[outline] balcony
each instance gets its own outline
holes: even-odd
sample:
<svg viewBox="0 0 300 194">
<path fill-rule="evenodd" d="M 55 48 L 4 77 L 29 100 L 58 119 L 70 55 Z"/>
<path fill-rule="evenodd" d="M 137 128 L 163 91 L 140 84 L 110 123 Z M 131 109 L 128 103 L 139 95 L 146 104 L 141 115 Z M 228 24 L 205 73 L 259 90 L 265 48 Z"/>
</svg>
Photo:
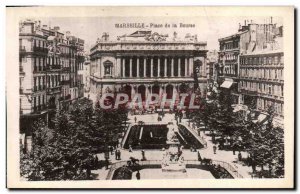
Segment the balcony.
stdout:
<svg viewBox="0 0 300 194">
<path fill-rule="evenodd" d="M 25 74 L 23 67 L 23 66 L 20 65 L 19 68 L 19 73 L 21 74 Z"/>
<path fill-rule="evenodd" d="M 51 88 L 47 88 L 47 93 L 50 94 L 60 93 L 61 92 L 60 89 L 61 86 L 59 85 L 57 86 L 55 86 Z"/>
<path fill-rule="evenodd" d="M 69 67 L 63 67 L 62 70 L 65 71 L 70 71 L 72 69 Z"/>
<path fill-rule="evenodd" d="M 60 83 L 60 85 L 70 85 L 71 81 L 69 80 L 62 80 Z"/>
<path fill-rule="evenodd" d="M 67 100 L 71 100 L 71 95 L 69 94 L 65 96 L 61 96 L 59 99 L 60 101 Z"/>
<path fill-rule="evenodd" d="M 49 64 L 44 68 L 49 71 L 50 70 L 61 70 L 62 69 L 61 65 L 49 65 Z"/>
<path fill-rule="evenodd" d="M 240 89 L 241 93 L 249 95 L 256 96 L 258 95 L 258 92 L 257 91 L 253 91 L 245 89 L 241 89 L 241 91 Z"/>
<path fill-rule="evenodd" d="M 33 47 L 33 51 L 36 52 L 47 54 L 48 53 L 48 49 L 47 48 L 39 47 Z"/>
<path fill-rule="evenodd" d="M 43 111 L 46 110 L 47 106 L 46 108 L 46 105 L 37 105 L 39 106 L 34 106 L 33 109 L 33 113 L 38 114 L 39 114 Z"/>
<path fill-rule="evenodd" d="M 19 46 L 19 52 L 26 52 L 26 47 L 24 46 Z"/>
</svg>

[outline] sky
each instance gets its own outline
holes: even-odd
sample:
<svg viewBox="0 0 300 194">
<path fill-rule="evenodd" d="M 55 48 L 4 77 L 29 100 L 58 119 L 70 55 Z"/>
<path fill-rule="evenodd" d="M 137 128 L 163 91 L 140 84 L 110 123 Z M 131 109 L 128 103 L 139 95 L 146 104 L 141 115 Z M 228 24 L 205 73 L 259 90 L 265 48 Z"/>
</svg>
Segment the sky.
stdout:
<svg viewBox="0 0 300 194">
<path fill-rule="evenodd" d="M 43 25 L 47 25 L 52 27 L 56 26 L 60 26 L 60 31 L 64 33 L 69 30 L 73 35 L 85 40 L 85 50 L 89 51 L 92 46 L 96 43 L 97 38 L 101 38 L 102 34 L 105 32 L 109 33 L 109 40 L 116 40 L 117 37 L 125 34 L 130 34 L 138 30 L 140 28 L 116 28 L 114 24 L 127 23 L 144 23 L 145 25 L 149 25 L 148 29 L 161 34 L 168 34 L 170 38 L 174 32 L 177 32 L 179 38 L 183 38 L 188 32 L 192 35 L 197 35 L 198 41 L 207 41 L 207 50 L 218 50 L 219 46 L 218 43 L 218 39 L 224 37 L 229 36 L 237 32 L 239 27 L 239 23 L 244 24 L 244 20 L 253 21 L 253 23 L 265 23 L 270 20 L 271 16 L 266 15 L 266 17 L 213 17 L 64 17 L 42 18 L 35 18 L 36 20 L 40 20 Z M 190 24 L 194 24 L 195 27 L 191 28 L 179 28 L 179 23 Z M 274 18 L 274 16 L 272 21 L 278 25 L 282 25 L 282 18 Z M 151 28 L 150 23 L 155 24 L 161 24 L 164 26 L 160 28 Z M 164 24 L 170 24 L 170 27 L 166 28 Z M 171 25 L 176 23 L 177 27 Z"/>
</svg>

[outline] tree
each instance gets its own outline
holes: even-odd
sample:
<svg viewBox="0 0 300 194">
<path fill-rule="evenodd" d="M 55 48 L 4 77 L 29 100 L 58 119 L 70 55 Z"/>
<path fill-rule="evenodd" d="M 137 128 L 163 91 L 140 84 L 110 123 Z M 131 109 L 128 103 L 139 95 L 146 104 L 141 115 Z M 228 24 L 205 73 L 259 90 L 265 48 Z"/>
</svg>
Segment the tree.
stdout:
<svg viewBox="0 0 300 194">
<path fill-rule="evenodd" d="M 99 136 L 94 136 L 99 123 L 95 119 L 91 100 L 81 99 L 72 104 L 71 108 L 67 111 L 62 110 L 57 113 L 54 121 L 55 127 L 52 131 L 44 125 L 46 124 L 40 122 L 36 124 L 33 130 L 33 140 L 31 153 L 27 156 L 21 156 L 25 163 L 21 165 L 21 173 L 30 175 L 27 176 L 29 180 L 74 180 L 89 179 L 91 167 L 92 167 L 93 156 L 96 152 L 93 151 L 94 142 L 102 143 L 99 140 Z"/>
<path fill-rule="evenodd" d="M 276 176 L 280 176 L 284 174 L 284 144 L 283 140 L 284 136 L 284 130 L 279 127 L 274 127 L 273 125 L 274 111 L 272 106 L 268 110 L 268 114 L 265 120 L 257 127 L 253 129 L 254 133 L 251 140 L 251 146 L 249 150 L 258 166 L 261 166 L 261 172 L 263 172 L 266 165 L 269 170 L 268 176 L 272 176 L 272 168 L 277 172 Z M 266 122 L 266 124 L 263 123 Z"/>
<path fill-rule="evenodd" d="M 43 175 L 44 169 L 44 164 L 43 162 L 48 153 L 49 149 L 48 145 L 51 143 L 52 135 L 52 131 L 47 127 L 45 122 L 41 119 L 35 121 L 32 126 L 32 146 L 31 144 L 32 149 L 28 152 L 24 152 L 22 148 L 20 151 L 20 172 L 22 177 L 24 177 L 29 180 L 43 180 L 44 178 L 44 173 Z"/>
</svg>

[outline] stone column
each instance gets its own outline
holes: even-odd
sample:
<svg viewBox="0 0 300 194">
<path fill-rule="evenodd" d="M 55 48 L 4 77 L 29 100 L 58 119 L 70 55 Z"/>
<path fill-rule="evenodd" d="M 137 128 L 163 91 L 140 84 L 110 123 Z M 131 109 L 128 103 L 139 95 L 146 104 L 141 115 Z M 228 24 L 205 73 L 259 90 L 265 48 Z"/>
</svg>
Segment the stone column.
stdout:
<svg viewBox="0 0 300 194">
<path fill-rule="evenodd" d="M 114 76 L 120 77 L 121 75 L 121 58 L 119 57 L 117 57 L 116 71 L 116 75 Z"/>
<path fill-rule="evenodd" d="M 185 59 L 185 77 L 189 76 L 188 75 L 187 70 L 188 72 L 188 62 L 186 57 Z"/>
<path fill-rule="evenodd" d="M 204 57 L 203 63 L 202 67 L 203 66 L 202 70 L 203 72 L 203 77 L 206 77 L 206 67 L 207 69 L 206 64 L 206 60 Z M 236 68 L 238 69 L 240 68 Z M 237 75 L 239 75 L 238 73 Z M 239 60 L 238 59 L 238 61 L 239 61 Z M 237 71 L 238 71 L 239 70 L 237 70 Z M 237 73 L 237 72 L 236 71 L 236 73 Z M 258 74 L 257 73 L 257 75 L 258 75 Z"/>
<path fill-rule="evenodd" d="M 144 57 L 144 77 L 146 77 L 146 57 Z"/>
<path fill-rule="evenodd" d="M 151 58 L 151 70 L 150 68 L 151 72 L 151 77 L 153 77 L 153 58 Z"/>
<path fill-rule="evenodd" d="M 172 58 L 171 61 L 171 77 L 174 77 L 174 58 Z"/>
<path fill-rule="evenodd" d="M 194 66 L 193 62 L 193 58 L 190 58 L 189 61 L 189 75 L 191 76 L 193 72 L 193 68 Z"/>
<path fill-rule="evenodd" d="M 137 77 L 141 77 L 139 75 L 139 64 L 140 66 L 139 62 L 139 58 L 137 58 Z"/>
<path fill-rule="evenodd" d="M 134 90 L 134 85 L 131 85 L 131 101 L 134 96 L 134 92 L 135 93 L 134 91 L 135 89 Z"/>
<path fill-rule="evenodd" d="M 164 77 L 167 77 L 167 58 L 165 58 L 164 63 Z"/>
<path fill-rule="evenodd" d="M 122 77 L 125 77 L 125 58 L 122 58 Z"/>
<path fill-rule="evenodd" d="M 181 77 L 181 60 L 182 59 L 178 58 L 178 77 Z"/>
<path fill-rule="evenodd" d="M 132 58 L 130 58 L 130 68 L 129 69 L 130 73 L 130 77 L 132 77 Z"/>
<path fill-rule="evenodd" d="M 158 56 L 158 73 L 157 77 L 160 77 L 160 58 Z"/>
<path fill-rule="evenodd" d="M 102 77 L 102 75 L 103 75 L 101 71 L 102 69 L 101 65 L 102 67 L 101 63 L 101 59 L 100 58 L 96 60 L 96 72 L 99 72 L 99 76 Z"/>
</svg>

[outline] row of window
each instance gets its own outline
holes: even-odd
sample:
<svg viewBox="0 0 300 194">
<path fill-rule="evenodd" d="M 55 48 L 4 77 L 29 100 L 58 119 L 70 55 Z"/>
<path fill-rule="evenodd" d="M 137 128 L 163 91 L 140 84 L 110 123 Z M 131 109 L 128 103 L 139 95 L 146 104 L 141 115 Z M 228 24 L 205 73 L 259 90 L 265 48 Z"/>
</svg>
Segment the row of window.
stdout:
<svg viewBox="0 0 300 194">
<path fill-rule="evenodd" d="M 64 68 L 68 68 L 71 63 L 71 68 L 72 72 L 75 72 L 75 67 L 73 64 L 75 63 L 70 60 L 63 60 L 57 57 L 51 56 L 48 57 L 35 57 L 31 58 L 33 59 L 34 72 L 45 71 L 47 66 L 51 67 L 53 69 L 58 68 L 56 69 Z M 22 63 L 26 63 L 27 62 L 27 58 L 26 57 L 22 57 L 21 59 L 20 57 L 20 61 L 22 61 Z"/>
<path fill-rule="evenodd" d="M 37 111 L 43 110 L 46 106 L 46 95 L 42 94 L 44 95 L 34 96 L 33 99 L 33 108 L 34 112 Z"/>
<path fill-rule="evenodd" d="M 283 69 L 262 69 L 246 68 L 242 68 L 240 71 L 240 76 L 243 77 L 257 78 L 268 79 L 273 79 L 284 80 L 284 73 Z"/>
<path fill-rule="evenodd" d="M 54 87 L 59 86 L 60 79 L 59 75 L 48 75 L 46 76 L 38 76 L 34 77 L 34 91 L 37 91 L 46 89 L 46 84 L 47 86 L 48 87 Z"/>
<path fill-rule="evenodd" d="M 250 81 L 240 81 L 240 89 L 246 90 L 248 91 L 255 92 L 259 93 L 272 95 L 279 96 L 283 97 L 284 90 L 283 85 L 279 85 L 267 83 L 262 83 Z"/>
<path fill-rule="evenodd" d="M 69 54 L 74 57 L 75 55 L 75 50 L 70 48 L 71 47 L 65 46 L 61 46 L 60 48 L 60 52 L 64 54 Z"/>
<path fill-rule="evenodd" d="M 283 55 L 279 54 L 274 56 L 270 56 L 252 57 L 241 57 L 240 60 L 240 64 L 243 65 L 283 65 L 284 61 L 284 59 Z"/>
<path fill-rule="evenodd" d="M 233 65 L 226 65 L 224 68 L 224 72 L 223 72 L 226 76 L 226 74 L 229 75 L 235 75 L 237 73 L 236 70 L 237 69 L 236 65 L 232 64 Z"/>
<path fill-rule="evenodd" d="M 238 40 L 236 41 L 226 43 L 220 44 L 220 50 L 225 50 L 239 48 L 239 41 Z"/>
<path fill-rule="evenodd" d="M 42 40 L 40 40 L 34 39 L 33 41 L 33 45 L 34 47 L 47 48 L 47 44 L 46 41 Z"/>
<path fill-rule="evenodd" d="M 237 60 L 238 59 L 238 55 L 231 53 L 226 53 L 224 56 L 220 57 L 220 60 Z"/>
<path fill-rule="evenodd" d="M 275 111 L 275 113 L 280 114 L 278 115 L 283 115 L 284 113 L 284 104 L 282 103 L 272 101 L 267 99 L 259 98 L 257 100 L 257 108 L 263 110 L 268 110 L 269 107 L 273 106 Z"/>
</svg>

